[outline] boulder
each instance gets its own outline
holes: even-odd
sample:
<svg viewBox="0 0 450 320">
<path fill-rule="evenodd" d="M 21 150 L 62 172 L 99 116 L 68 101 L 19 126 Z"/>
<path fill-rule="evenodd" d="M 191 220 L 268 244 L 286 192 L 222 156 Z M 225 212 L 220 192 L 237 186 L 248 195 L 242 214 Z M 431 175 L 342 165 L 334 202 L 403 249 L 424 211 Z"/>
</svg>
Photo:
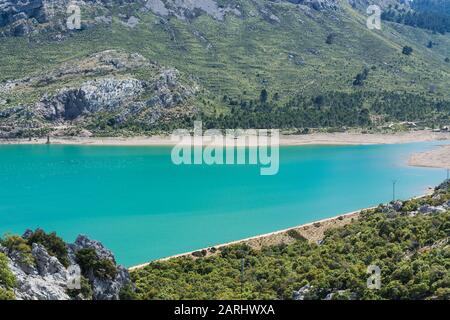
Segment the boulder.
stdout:
<svg viewBox="0 0 450 320">
<path fill-rule="evenodd" d="M 398 212 L 399 210 L 400 212 L 403 206 L 403 202 L 396 200 L 398 201 L 393 201 L 395 202 L 391 203 L 393 209 Z"/>
<path fill-rule="evenodd" d="M 117 270 L 116 278 L 112 279 L 107 279 L 96 277 L 93 273 L 89 273 L 87 276 L 93 287 L 93 298 L 96 300 L 119 300 L 120 292 L 124 286 L 132 284 L 128 270 L 121 266 L 116 266 Z M 76 252 L 82 249 L 94 249 L 100 259 L 107 259 L 111 261 L 116 265 L 115 258 L 111 251 L 104 247 L 99 241 L 91 240 L 87 237 L 83 235 L 79 235 L 73 245 L 69 245 L 69 251 L 72 260 L 76 253 Z"/>
<path fill-rule="evenodd" d="M 58 260 L 56 257 L 50 256 L 45 248 L 41 245 L 34 243 L 32 247 L 32 254 L 35 260 L 35 265 L 26 265 L 21 262 L 20 253 L 16 252 L 12 252 L 8 254 L 10 269 L 16 277 L 16 287 L 14 291 L 17 299 L 22 300 L 67 300 L 71 298 L 66 294 L 67 286 L 67 271 Z"/>
<path fill-rule="evenodd" d="M 428 205 L 424 205 L 418 208 L 419 213 L 424 214 L 429 214 L 442 213 L 448 211 L 442 206 L 436 206 L 436 207 Z"/>
<path fill-rule="evenodd" d="M 117 269 L 117 273 L 114 279 L 107 279 L 96 277 L 92 272 L 86 275 L 91 285 L 93 292 L 93 299 L 100 300 L 118 300 L 120 297 L 120 292 L 124 286 L 132 285 L 131 279 L 127 269 L 121 266 L 116 265 L 115 258 L 111 251 L 106 248 L 99 242 L 80 235 L 76 240 L 74 244 L 67 244 L 70 264 L 66 269 L 56 256 L 51 256 L 43 245 L 36 243 L 32 244 L 31 254 L 33 258 L 32 262 L 27 264 L 23 260 L 22 253 L 15 250 L 11 251 L 4 247 L 0 246 L 0 251 L 8 256 L 8 266 L 16 278 L 17 282 L 14 290 L 16 298 L 20 300 L 68 300 L 73 298 L 68 294 L 69 284 L 73 283 L 74 270 L 81 270 L 75 259 L 76 251 L 83 249 L 90 248 L 94 249 L 100 259 L 107 259 L 111 261 Z M 28 230 L 23 234 L 25 239 L 29 238 L 32 231 Z"/>
<path fill-rule="evenodd" d="M 44 97 L 37 106 L 47 120 L 73 120 L 85 114 L 94 113 L 101 111 L 113 111 L 127 102 L 138 96 L 143 92 L 146 85 L 144 81 L 131 78 L 127 79 L 121 79 L 111 77 L 103 79 L 85 82 L 81 87 L 77 88 L 64 89 L 51 98 Z"/>
<path fill-rule="evenodd" d="M 110 260 L 114 263 L 116 263 L 115 258 L 112 252 L 106 248 L 105 248 L 101 242 L 94 240 L 89 239 L 87 236 L 83 235 L 79 235 L 76 239 L 74 243 L 75 244 L 69 245 L 69 248 L 75 252 L 80 250 L 82 249 L 86 249 L 90 248 L 94 249 L 98 256 L 102 259 L 106 259 Z"/>
<path fill-rule="evenodd" d="M 311 291 L 312 287 L 311 285 L 307 284 L 299 289 L 298 291 L 294 291 L 292 296 L 293 300 L 304 300 L 306 295 Z"/>
<path fill-rule="evenodd" d="M 66 270 L 56 257 L 50 256 L 44 246 L 40 245 L 42 244 L 33 243 L 32 248 L 32 255 L 34 256 L 36 263 L 36 267 L 40 275 L 46 277 L 44 276 L 52 275 L 62 280 L 66 280 Z"/>
</svg>

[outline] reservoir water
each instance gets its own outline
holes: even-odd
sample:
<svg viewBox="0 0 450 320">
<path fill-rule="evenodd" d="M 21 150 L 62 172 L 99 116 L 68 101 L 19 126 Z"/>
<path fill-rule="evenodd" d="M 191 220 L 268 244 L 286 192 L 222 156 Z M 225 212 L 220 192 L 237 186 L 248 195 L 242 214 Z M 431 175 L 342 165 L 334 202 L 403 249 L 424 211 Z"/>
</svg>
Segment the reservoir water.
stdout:
<svg viewBox="0 0 450 320">
<path fill-rule="evenodd" d="M 84 234 L 103 243 L 114 252 L 119 263 L 129 266 L 159 258 L 298 225 L 385 202 L 392 200 L 392 181 L 396 180 L 396 198 L 407 198 L 425 193 L 427 187 L 440 183 L 445 177 L 445 170 L 411 167 L 406 164 L 410 154 L 431 149 L 440 142 L 392 145 L 342 146 L 302 146 L 281 148 L 279 174 L 272 176 L 260 176 L 260 167 L 247 165 L 193 166 L 171 164 L 170 147 L 122 147 L 43 145 L 0 145 L 0 233 L 10 232 L 22 234 L 25 229 L 40 227 L 47 231 L 55 231 L 67 241 L 73 241 L 78 234 Z"/>
</svg>

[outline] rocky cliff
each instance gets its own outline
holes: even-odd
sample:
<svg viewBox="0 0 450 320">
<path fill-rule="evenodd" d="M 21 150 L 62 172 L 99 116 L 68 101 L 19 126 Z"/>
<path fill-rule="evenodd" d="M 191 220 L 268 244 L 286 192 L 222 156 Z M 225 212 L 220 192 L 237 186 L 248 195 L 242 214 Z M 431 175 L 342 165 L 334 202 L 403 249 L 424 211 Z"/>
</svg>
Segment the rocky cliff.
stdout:
<svg viewBox="0 0 450 320">
<path fill-rule="evenodd" d="M 1 241 L 0 254 L 6 255 L 8 262 L 8 267 L 15 279 L 15 284 L 13 290 L 15 299 L 24 300 L 69 300 L 73 299 L 116 300 L 123 298 L 129 298 L 134 290 L 128 272 L 124 267 L 117 265 L 113 254 L 99 242 L 80 235 L 73 244 L 66 244 L 53 234 L 46 234 L 41 230 L 32 231 L 28 230 L 22 237 L 14 236 L 8 236 Z M 9 288 L 2 288 L 2 282 L 0 278 L 0 289 L 4 290 Z"/>
<path fill-rule="evenodd" d="M 0 94 L 3 98 L 4 107 L 0 114 L 0 136 L 11 137 L 38 131 L 44 128 L 52 129 L 57 127 L 70 128 L 75 126 L 85 128 L 99 120 L 100 117 L 106 117 L 110 125 L 119 126 L 129 122 L 138 123 L 142 126 L 150 126 L 162 117 L 170 117 L 175 107 L 185 106 L 185 112 L 192 110 L 186 105 L 191 97 L 195 95 L 199 88 L 195 81 L 185 80 L 177 69 L 163 67 L 135 53 L 129 54 L 113 50 L 109 50 L 91 55 L 84 59 L 70 61 L 47 73 L 40 73 L 21 79 L 7 81 L 0 85 Z M 17 103 L 14 98 L 21 97 L 26 101 L 29 90 L 43 91 L 35 100 L 28 103 Z M 145 73 L 145 80 L 136 78 L 133 73 Z M 177 109 L 177 115 L 183 114 L 183 109 Z"/>
<path fill-rule="evenodd" d="M 232 0 L 224 2 L 215 0 L 140 0 L 136 1 L 126 0 L 103 0 L 99 1 L 89 0 L 74 2 L 67 0 L 0 0 L 0 26 L 1 34 L 8 36 L 22 36 L 44 30 L 60 31 L 68 31 L 65 22 L 70 13 L 69 6 L 75 4 L 83 8 L 83 28 L 96 24 L 111 24 L 112 7 L 117 6 L 129 6 L 126 11 L 131 13 L 122 15 L 124 24 L 132 27 L 140 22 L 133 14 L 150 11 L 162 17 L 175 17 L 182 20 L 191 20 L 202 15 L 207 15 L 221 21 L 229 14 L 241 17 L 255 14 L 249 12 L 237 1 Z M 295 4 L 308 6 L 316 10 L 335 9 L 339 6 L 339 0 L 278 0 L 273 2 L 280 3 L 287 2 Z M 274 15 L 270 8 L 270 1 L 266 4 L 255 2 L 261 15 Z"/>
</svg>

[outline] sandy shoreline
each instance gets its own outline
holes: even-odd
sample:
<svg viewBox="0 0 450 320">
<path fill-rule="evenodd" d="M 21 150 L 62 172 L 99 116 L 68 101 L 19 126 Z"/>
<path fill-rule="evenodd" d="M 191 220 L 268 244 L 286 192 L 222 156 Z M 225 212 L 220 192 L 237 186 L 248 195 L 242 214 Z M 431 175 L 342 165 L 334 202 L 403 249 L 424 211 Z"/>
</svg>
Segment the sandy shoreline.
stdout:
<svg viewBox="0 0 450 320">
<path fill-rule="evenodd" d="M 259 249 L 264 246 L 280 244 L 289 244 L 297 241 L 288 233 L 293 230 L 296 231 L 310 242 L 316 242 L 322 239 L 325 232 L 330 229 L 343 226 L 349 224 L 358 219 L 361 210 L 357 210 L 352 212 L 324 219 L 301 225 L 286 229 L 276 231 L 252 237 L 212 246 L 159 259 L 127 268 L 131 271 L 143 268 L 153 262 L 158 261 L 164 261 L 181 257 L 190 257 L 195 258 L 194 253 L 204 250 L 207 252 L 206 256 L 212 255 L 221 248 L 237 244 L 246 244 L 255 249 Z M 364 210 L 373 209 L 373 208 L 362 209 Z M 216 250 L 211 251 L 212 247 Z"/>
<path fill-rule="evenodd" d="M 374 209 L 377 207 L 373 207 L 365 208 L 347 213 L 289 228 L 238 240 L 208 247 L 162 258 L 128 268 L 129 271 L 137 270 L 145 267 L 154 262 L 161 261 L 165 261 L 176 258 L 183 257 L 187 257 L 196 258 L 195 254 L 202 251 L 206 253 L 205 257 L 213 255 L 220 251 L 219 249 L 229 246 L 239 244 L 245 244 L 256 250 L 258 250 L 266 246 L 294 243 L 297 240 L 290 235 L 290 232 L 295 231 L 310 242 L 315 243 L 323 239 L 325 232 L 331 229 L 345 226 L 354 222 L 358 219 L 362 211 Z M 419 199 L 432 194 L 433 190 L 430 188 L 425 194 L 411 198 L 412 199 Z"/>
<path fill-rule="evenodd" d="M 303 135 L 280 135 L 279 142 L 281 146 L 320 145 L 358 145 L 381 144 L 394 144 L 443 140 L 450 140 L 450 133 L 444 133 L 421 130 L 422 131 L 412 131 L 393 134 L 372 134 L 352 133 L 348 132 L 342 133 L 315 133 Z M 151 136 L 149 137 L 55 137 L 51 137 L 51 144 L 72 145 L 111 146 L 173 146 L 179 143 L 178 141 L 172 141 L 170 136 Z M 0 144 L 46 144 L 47 138 L 40 138 L 38 139 L 0 139 Z M 234 146 L 237 141 L 231 138 L 224 140 L 224 144 L 230 146 Z"/>
<path fill-rule="evenodd" d="M 423 130 L 419 131 L 412 131 L 393 134 L 372 134 L 352 133 L 348 132 L 342 133 L 315 133 L 304 135 L 280 135 L 279 140 L 279 146 L 286 146 L 319 145 L 359 145 L 382 144 L 396 144 L 418 142 L 443 141 L 450 141 L 450 132 L 435 132 Z M 52 137 L 50 141 L 54 145 L 71 145 L 94 146 L 173 146 L 180 143 L 178 141 L 173 141 L 170 136 L 152 136 L 150 137 L 132 137 L 128 138 L 120 137 L 107 137 L 103 138 L 95 137 Z M 410 157 L 408 164 L 412 166 L 443 168 L 450 168 L 450 146 L 445 146 L 431 151 L 419 154 L 415 154 Z M 47 138 L 41 138 L 39 139 L 0 139 L 0 145 L 6 145 L 29 144 L 34 145 L 47 143 Z M 236 147 L 236 139 L 229 138 L 220 143 L 220 146 Z M 257 146 L 259 141 L 249 141 L 249 146 Z M 204 145 L 214 146 L 218 144 L 205 142 Z M 191 140 L 188 144 L 198 145 Z"/>
<path fill-rule="evenodd" d="M 413 154 L 410 158 L 408 164 L 412 166 L 428 167 L 439 168 L 445 168 L 450 169 L 450 145 L 443 145 L 430 151 L 416 154 Z"/>
</svg>

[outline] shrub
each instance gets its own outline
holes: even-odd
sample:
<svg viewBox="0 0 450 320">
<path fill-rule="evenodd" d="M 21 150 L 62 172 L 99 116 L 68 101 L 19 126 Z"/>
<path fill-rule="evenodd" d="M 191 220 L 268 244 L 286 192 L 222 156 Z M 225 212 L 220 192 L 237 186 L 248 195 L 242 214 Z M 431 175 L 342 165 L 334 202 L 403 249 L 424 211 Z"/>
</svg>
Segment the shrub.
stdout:
<svg viewBox="0 0 450 320">
<path fill-rule="evenodd" d="M 44 246 L 49 254 L 58 258 L 59 261 L 66 267 L 68 267 L 70 263 L 68 258 L 68 254 L 66 245 L 64 241 L 53 232 L 47 235 L 42 229 L 38 229 L 28 237 L 27 241 L 30 246 L 34 243 L 40 244 Z"/>
<path fill-rule="evenodd" d="M 203 257 L 204 255 L 202 251 L 196 251 L 192 253 L 192 256 L 199 258 L 199 257 Z"/>
<path fill-rule="evenodd" d="M 120 290 L 119 295 L 120 300 L 137 300 L 137 295 L 134 290 L 133 286 L 131 284 L 127 284 Z"/>
<path fill-rule="evenodd" d="M 31 253 L 31 249 L 30 244 L 29 246 L 26 240 L 25 240 L 21 237 L 17 235 L 7 235 L 5 238 L 0 241 L 0 244 L 7 248 L 9 252 L 11 252 L 16 251 L 20 253 L 20 262 L 29 265 L 34 265 L 35 263 L 34 257 L 33 257 Z"/>
<path fill-rule="evenodd" d="M 115 278 L 117 274 L 117 269 L 113 262 L 111 260 L 107 259 L 99 259 L 96 264 L 96 265 L 94 269 L 94 274 L 99 277 L 105 279 L 111 279 L 111 280 Z"/>
<path fill-rule="evenodd" d="M 69 289 L 68 288 L 67 293 L 72 299 L 77 299 L 81 294 L 81 298 L 85 300 L 91 300 L 93 295 L 93 291 L 91 286 L 89 282 L 85 277 L 81 276 L 80 283 L 80 289 Z"/>
<path fill-rule="evenodd" d="M 114 264 L 111 260 L 99 258 L 97 254 L 93 248 L 86 248 L 79 250 L 76 254 L 76 259 L 81 268 L 82 272 L 86 275 L 92 272 L 96 276 L 105 279 L 114 279 L 117 274 L 117 270 Z"/>
<path fill-rule="evenodd" d="M 11 290 L 7 290 L 0 287 L 0 301 L 3 300 L 15 300 L 15 296 L 13 291 Z"/>
<path fill-rule="evenodd" d="M 299 240 L 306 241 L 306 238 L 301 235 L 298 231 L 294 229 L 291 229 L 287 231 L 288 236 L 294 239 Z"/>
<path fill-rule="evenodd" d="M 14 275 L 10 270 L 8 266 L 8 260 L 5 254 L 1 253 L 0 254 L 0 286 L 4 288 L 9 289 L 14 288 L 16 284 L 16 280 Z"/>
<path fill-rule="evenodd" d="M 16 280 L 14 274 L 10 270 L 8 266 L 8 260 L 5 254 L 0 253 L 0 300 L 14 300 L 15 298 L 14 292 L 12 290 L 16 284 Z"/>
<path fill-rule="evenodd" d="M 411 55 L 413 52 L 413 48 L 408 46 L 404 46 L 402 50 L 402 53 L 405 55 Z"/>
<path fill-rule="evenodd" d="M 326 41 L 326 44 L 333 44 L 336 37 L 336 34 L 330 34 L 328 35 L 327 36 L 325 43 Z"/>
</svg>

